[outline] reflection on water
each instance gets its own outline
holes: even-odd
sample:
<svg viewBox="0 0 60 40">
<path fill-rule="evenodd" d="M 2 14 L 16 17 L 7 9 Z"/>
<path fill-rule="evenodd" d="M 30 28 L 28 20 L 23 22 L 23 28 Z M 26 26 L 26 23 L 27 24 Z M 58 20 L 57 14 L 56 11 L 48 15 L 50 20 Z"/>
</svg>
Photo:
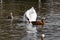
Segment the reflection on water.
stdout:
<svg viewBox="0 0 60 40">
<path fill-rule="evenodd" d="M 11 21 L 7 19 L 0 19 L 0 40 L 26 40 L 27 38 L 26 28 L 25 27 L 25 23 L 16 21 L 14 20 L 11 26 Z M 60 40 L 60 14 L 55 14 L 51 13 L 53 14 L 47 14 L 47 16 L 45 17 L 47 17 L 45 22 L 46 22 L 44 29 L 44 33 L 46 36 L 45 35 L 45 40 Z M 41 39 L 40 35 L 41 36 L 40 34 L 42 33 L 38 32 L 37 34 L 38 40 L 42 40 Z M 37 28 L 40 30 L 42 28 Z"/>
<path fill-rule="evenodd" d="M 6 21 L 6 19 L 0 19 L 1 23 L 0 21 L 0 40 L 19 40 L 24 37 L 25 34 L 26 36 L 25 27 L 21 26 L 17 26 L 16 24 L 18 23 L 13 22 L 12 26 L 11 23 L 11 21 Z M 7 18 L 7 20 L 8 20 L 8 19 Z"/>
</svg>

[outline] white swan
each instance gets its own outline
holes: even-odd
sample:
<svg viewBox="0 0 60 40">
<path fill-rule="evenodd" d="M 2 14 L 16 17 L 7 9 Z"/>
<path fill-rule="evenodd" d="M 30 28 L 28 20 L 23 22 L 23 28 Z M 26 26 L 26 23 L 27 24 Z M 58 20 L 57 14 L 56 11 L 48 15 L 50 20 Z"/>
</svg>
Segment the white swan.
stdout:
<svg viewBox="0 0 60 40">
<path fill-rule="evenodd" d="M 25 16 L 26 16 L 26 18 L 28 21 L 27 21 L 27 26 L 26 27 L 27 28 L 27 31 L 28 33 L 34 33 L 37 32 L 36 27 L 34 27 L 32 26 L 32 23 L 31 23 L 32 21 L 36 21 L 36 18 L 37 18 L 37 14 L 33 6 L 33 7 L 25 12 Z M 28 20 L 29 19 L 29 20 Z"/>
<path fill-rule="evenodd" d="M 27 18 L 28 18 L 30 22 L 35 21 L 36 21 L 37 15 L 37 14 L 33 6 L 32 8 L 26 11 L 25 14 Z"/>
</svg>

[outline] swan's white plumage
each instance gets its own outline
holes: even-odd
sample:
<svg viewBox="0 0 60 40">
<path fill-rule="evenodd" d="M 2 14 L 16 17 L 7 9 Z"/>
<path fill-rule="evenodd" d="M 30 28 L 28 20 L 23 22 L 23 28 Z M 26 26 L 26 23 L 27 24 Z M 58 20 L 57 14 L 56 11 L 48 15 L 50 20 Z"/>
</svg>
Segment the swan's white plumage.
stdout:
<svg viewBox="0 0 60 40">
<path fill-rule="evenodd" d="M 30 22 L 35 21 L 36 21 L 37 15 L 37 14 L 33 6 L 32 8 L 26 11 L 25 14 L 27 18 L 28 18 Z"/>
<path fill-rule="evenodd" d="M 36 33 L 37 31 L 35 26 L 34 28 L 31 22 L 34 21 L 36 21 L 37 15 L 37 14 L 33 6 L 32 8 L 26 11 L 25 14 L 25 15 L 27 18 L 24 18 L 27 19 L 28 17 L 29 20 L 28 22 L 27 20 L 27 26 L 26 24 L 27 32 L 30 33 Z M 30 21 L 30 24 L 29 22 Z"/>
</svg>

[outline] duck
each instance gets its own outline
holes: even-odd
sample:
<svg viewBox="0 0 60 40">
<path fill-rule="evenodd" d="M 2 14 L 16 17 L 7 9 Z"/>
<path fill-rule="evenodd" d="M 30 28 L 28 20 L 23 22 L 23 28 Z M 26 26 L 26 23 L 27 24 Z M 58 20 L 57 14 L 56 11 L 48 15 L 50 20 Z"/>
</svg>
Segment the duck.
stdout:
<svg viewBox="0 0 60 40">
<path fill-rule="evenodd" d="M 12 16 L 13 13 L 11 11 L 10 16 L 7 16 L 8 19 L 13 19 L 13 14 Z"/>
<path fill-rule="evenodd" d="M 43 27 L 45 24 L 45 18 L 41 17 L 43 18 L 41 20 L 37 20 L 32 22 L 33 25 L 41 25 Z"/>
</svg>

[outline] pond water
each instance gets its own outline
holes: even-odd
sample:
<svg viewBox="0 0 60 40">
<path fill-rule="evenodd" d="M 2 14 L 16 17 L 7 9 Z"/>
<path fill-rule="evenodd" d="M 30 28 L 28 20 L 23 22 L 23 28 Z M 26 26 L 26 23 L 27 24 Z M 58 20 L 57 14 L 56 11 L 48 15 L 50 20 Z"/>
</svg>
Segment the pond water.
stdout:
<svg viewBox="0 0 60 40">
<path fill-rule="evenodd" d="M 27 39 L 26 26 L 25 28 L 26 23 L 24 23 L 21 21 L 14 20 L 12 23 L 10 19 L 6 19 L 2 18 L 1 20 L 0 18 L 0 40 L 27 40 Z M 49 14 L 47 14 L 46 17 L 44 29 L 45 38 L 43 39 L 48 40 L 60 40 L 60 14 L 56 13 L 58 14 L 51 13 Z M 38 32 L 37 35 L 38 40 L 42 40 L 41 39 L 40 35 L 41 36 L 40 34 L 42 33 Z M 21 17 L 19 20 L 22 19 Z M 39 31 L 41 28 L 40 26 Z"/>
</svg>

